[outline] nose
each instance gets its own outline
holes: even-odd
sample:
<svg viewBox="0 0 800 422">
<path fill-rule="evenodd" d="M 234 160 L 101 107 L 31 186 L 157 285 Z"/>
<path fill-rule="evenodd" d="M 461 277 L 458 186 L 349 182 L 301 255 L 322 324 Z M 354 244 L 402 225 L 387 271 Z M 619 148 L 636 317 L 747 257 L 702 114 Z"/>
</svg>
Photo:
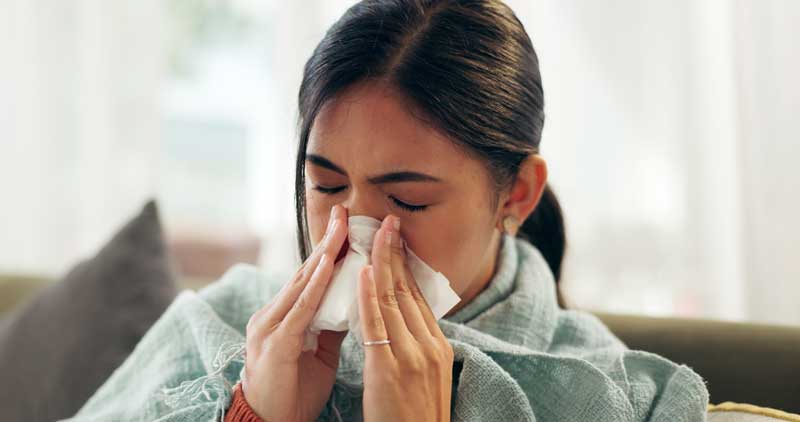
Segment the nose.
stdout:
<svg viewBox="0 0 800 422">
<path fill-rule="evenodd" d="M 357 216 L 368 216 L 381 221 L 391 213 L 388 204 L 379 196 L 376 198 L 369 198 L 363 195 L 354 194 L 338 204 L 344 208 L 346 217 Z M 336 263 L 345 257 L 349 248 L 349 239 L 346 238 L 334 262 Z"/>
<path fill-rule="evenodd" d="M 347 209 L 347 217 L 360 215 L 371 217 L 381 221 L 391 213 L 388 205 L 384 199 L 379 195 L 375 196 L 371 196 L 360 194 L 353 189 L 353 193 L 347 199 L 340 204 Z"/>
</svg>

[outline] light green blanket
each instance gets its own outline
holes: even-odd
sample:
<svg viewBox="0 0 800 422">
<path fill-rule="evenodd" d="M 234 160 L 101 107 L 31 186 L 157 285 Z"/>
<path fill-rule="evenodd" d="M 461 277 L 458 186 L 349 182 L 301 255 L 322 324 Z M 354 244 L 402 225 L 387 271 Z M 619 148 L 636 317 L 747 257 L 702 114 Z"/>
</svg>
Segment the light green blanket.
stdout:
<svg viewBox="0 0 800 422">
<path fill-rule="evenodd" d="M 496 273 L 488 287 L 460 311 L 438 322 L 455 351 L 452 421 L 657 421 L 662 422 L 705 421 L 708 395 L 704 380 L 687 366 L 679 365 L 651 353 L 629 350 L 594 316 L 586 312 L 558 309 L 552 275 L 538 250 L 529 243 L 506 235 L 503 239 Z M 199 292 L 183 291 L 137 345 L 134 351 L 70 421 L 219 421 L 230 402 L 231 386 L 239 380 L 245 328 L 250 315 L 268 301 L 290 277 L 265 274 L 255 267 L 239 264 L 231 268 L 222 279 Z M 318 420 L 361 420 L 362 373 L 363 349 L 350 333 L 343 343 L 337 380 L 327 406 Z"/>
</svg>

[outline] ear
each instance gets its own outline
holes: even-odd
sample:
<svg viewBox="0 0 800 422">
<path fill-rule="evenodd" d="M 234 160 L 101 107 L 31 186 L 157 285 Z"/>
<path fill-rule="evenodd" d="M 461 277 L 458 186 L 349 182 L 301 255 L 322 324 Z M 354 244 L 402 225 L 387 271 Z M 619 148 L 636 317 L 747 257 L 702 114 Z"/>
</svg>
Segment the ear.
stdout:
<svg viewBox="0 0 800 422">
<path fill-rule="evenodd" d="M 503 230 L 502 220 L 507 216 L 514 216 L 520 224 L 527 219 L 529 215 L 533 212 L 541 198 L 547 182 L 547 166 L 545 161 L 539 154 L 530 154 L 520 165 L 520 169 L 516 179 L 500 208 L 498 218 L 498 226 Z M 517 227 L 512 234 L 516 235 Z"/>
</svg>

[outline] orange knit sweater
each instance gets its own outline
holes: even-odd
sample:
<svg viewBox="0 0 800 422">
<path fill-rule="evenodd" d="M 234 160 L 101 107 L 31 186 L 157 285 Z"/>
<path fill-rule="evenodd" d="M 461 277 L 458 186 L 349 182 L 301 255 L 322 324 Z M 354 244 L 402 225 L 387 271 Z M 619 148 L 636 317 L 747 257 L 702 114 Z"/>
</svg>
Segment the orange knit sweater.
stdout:
<svg viewBox="0 0 800 422">
<path fill-rule="evenodd" d="M 241 386 L 241 381 L 234 386 L 233 393 L 232 402 L 225 415 L 225 422 L 264 422 L 250 407 L 246 401 Z"/>
</svg>

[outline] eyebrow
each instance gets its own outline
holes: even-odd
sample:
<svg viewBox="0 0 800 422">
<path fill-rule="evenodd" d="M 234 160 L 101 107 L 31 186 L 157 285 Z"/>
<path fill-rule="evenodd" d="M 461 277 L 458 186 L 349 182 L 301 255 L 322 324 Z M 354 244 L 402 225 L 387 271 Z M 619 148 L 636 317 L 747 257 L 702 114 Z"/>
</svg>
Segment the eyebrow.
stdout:
<svg viewBox="0 0 800 422">
<path fill-rule="evenodd" d="M 409 171 L 402 171 L 400 172 L 394 172 L 368 178 L 367 180 L 373 184 L 381 184 L 405 182 L 444 182 L 441 179 L 427 174 Z M 329 160 L 319 155 L 311 154 L 307 154 L 306 160 L 318 166 L 323 167 L 346 176 L 346 172 L 340 167 Z"/>
</svg>

